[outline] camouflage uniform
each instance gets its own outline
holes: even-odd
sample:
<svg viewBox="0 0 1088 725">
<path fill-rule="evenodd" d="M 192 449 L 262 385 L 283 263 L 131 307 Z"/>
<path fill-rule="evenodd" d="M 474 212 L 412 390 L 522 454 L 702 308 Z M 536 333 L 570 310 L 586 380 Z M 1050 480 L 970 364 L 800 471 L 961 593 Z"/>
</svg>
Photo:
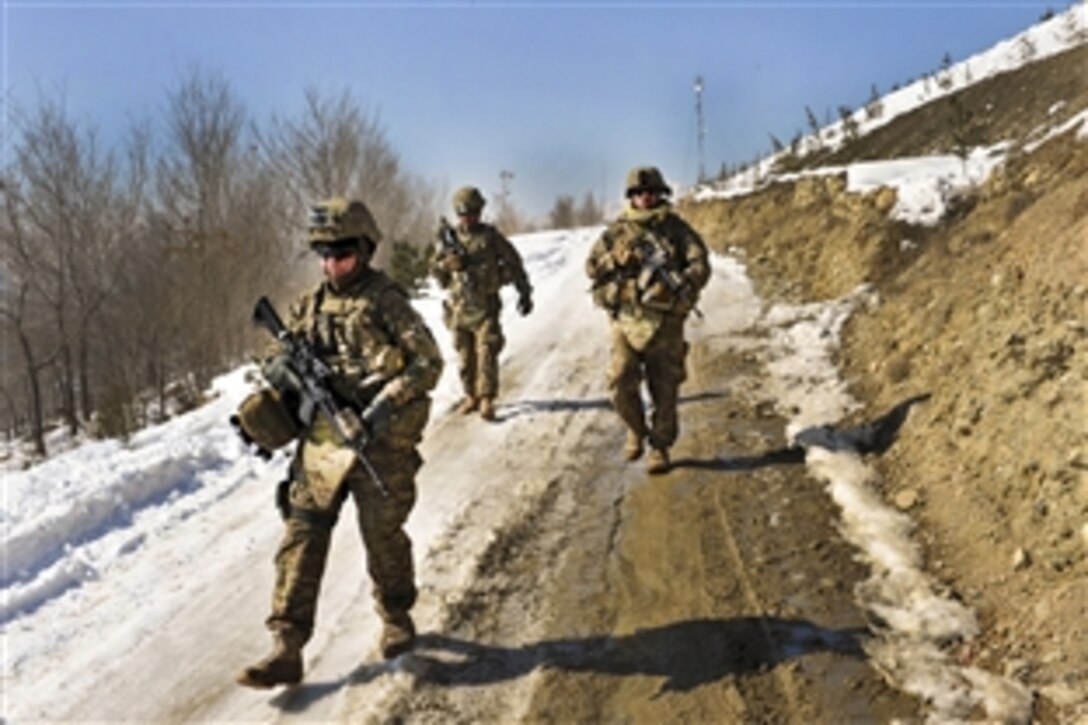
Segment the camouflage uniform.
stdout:
<svg viewBox="0 0 1088 725">
<path fill-rule="evenodd" d="M 531 307 L 531 286 L 520 255 L 510 241 L 494 226 L 484 223 L 475 223 L 470 227 L 458 225 L 455 232 L 466 253 L 455 265 L 452 253 L 440 247 L 436 249 L 430 260 L 430 271 L 442 288 L 448 290 L 448 297 L 443 306 L 445 323 L 452 333 L 454 346 L 460 357 L 459 373 L 466 399 L 470 401 L 492 401 L 499 392 L 498 357 L 505 344 L 500 318 L 501 308 L 500 289 L 507 284 L 513 284 L 519 293 L 519 311 L 526 315 Z M 471 186 L 455 194 L 455 201 L 474 190 Z M 483 203 L 476 191 L 480 206 L 475 210 L 478 214 Z"/>
<path fill-rule="evenodd" d="M 287 532 L 276 555 L 277 577 L 268 627 L 278 633 L 290 632 L 303 643 L 310 637 L 333 524 L 346 497 L 350 494 L 356 503 L 357 522 L 367 551 L 367 565 L 379 614 L 385 619 L 411 608 L 416 598 L 410 540 L 402 528 L 416 498 L 415 475 L 423 461 L 417 450 L 430 410 L 429 391 L 436 385 L 442 369 L 441 355 L 430 332 L 401 289 L 380 271 L 367 269 L 351 287 L 337 292 L 324 283 L 293 305 L 287 327 L 307 337 L 338 376 L 341 398 L 354 401 L 361 411 L 376 392 L 366 378 L 376 377 L 396 406 L 387 432 L 370 442 L 365 453 L 390 493 L 385 498 L 351 452 L 338 443 L 327 421 L 318 415 L 295 460 L 289 492 L 290 514 L 286 522 Z"/>
<path fill-rule="evenodd" d="M 694 309 L 700 292 L 709 279 L 708 250 L 699 235 L 672 210 L 664 198 L 654 209 L 639 209 L 629 204 L 617 219 L 605 229 L 592 248 L 585 267 L 592 284 L 594 302 L 608 311 L 612 321 L 612 355 L 607 378 L 615 410 L 628 428 L 628 457 L 633 459 L 642 453 L 641 440 L 647 439 L 651 447 L 665 457 L 678 436 L 677 406 L 679 386 L 685 378 L 685 360 L 688 346 L 683 336 L 685 318 Z M 633 170 L 628 182 L 629 192 L 636 187 L 640 172 L 657 182 L 662 191 L 668 191 L 657 170 L 650 167 Z M 648 424 L 639 389 L 644 378 L 654 407 Z M 661 277 L 669 274 L 675 291 Z"/>
<path fill-rule="evenodd" d="M 282 424 L 284 416 L 298 417 L 300 383 L 295 372 L 283 367 L 283 351 L 277 342 L 261 364 L 263 374 L 278 394 L 253 396 L 240 410 L 241 429 L 259 445 L 271 450 L 286 444 L 292 435 L 301 434 L 287 487 L 286 501 L 280 500 L 286 531 L 275 557 L 276 579 L 268 627 L 274 634 L 275 648 L 270 656 L 242 671 L 237 681 L 253 688 L 296 683 L 302 678 L 302 648 L 312 635 L 319 592 L 334 525 L 347 496 L 354 498 L 358 525 L 365 547 L 376 607 L 383 620 L 382 651 L 388 658 L 411 647 L 416 633 L 409 612 L 417 597 L 410 540 L 403 527 L 416 499 L 415 476 L 423 461 L 417 450 L 430 413 L 430 393 L 440 378 L 443 362 L 434 337 L 401 288 L 382 273 L 367 266 L 381 235 L 364 203 L 333 198 L 314 207 L 309 234 L 310 245 L 338 275 L 321 283 L 293 304 L 285 325 L 295 337 L 303 339 L 332 372 L 329 383 L 352 428 L 369 433 L 364 452 L 388 493 L 386 497 L 352 450 L 342 442 L 323 413 L 316 413 L 307 427 Z"/>
</svg>

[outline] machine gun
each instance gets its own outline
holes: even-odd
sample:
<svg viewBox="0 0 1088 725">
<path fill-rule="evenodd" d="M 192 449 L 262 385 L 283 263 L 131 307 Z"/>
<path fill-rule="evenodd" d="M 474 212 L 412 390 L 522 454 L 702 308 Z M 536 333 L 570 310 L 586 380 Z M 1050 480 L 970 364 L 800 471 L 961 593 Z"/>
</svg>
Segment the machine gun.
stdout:
<svg viewBox="0 0 1088 725">
<path fill-rule="evenodd" d="M 255 323 L 268 331 L 283 344 L 288 358 L 288 367 L 298 380 L 300 397 L 299 418 L 305 428 L 312 426 L 315 415 L 319 412 L 324 415 L 340 442 L 350 448 L 372 479 L 383 496 L 389 496 L 389 491 L 364 452 L 369 437 L 356 412 L 351 406 L 341 402 L 333 392 L 331 385 L 333 372 L 305 340 L 289 331 L 267 297 L 262 296 L 257 302 L 253 316 Z"/>
</svg>

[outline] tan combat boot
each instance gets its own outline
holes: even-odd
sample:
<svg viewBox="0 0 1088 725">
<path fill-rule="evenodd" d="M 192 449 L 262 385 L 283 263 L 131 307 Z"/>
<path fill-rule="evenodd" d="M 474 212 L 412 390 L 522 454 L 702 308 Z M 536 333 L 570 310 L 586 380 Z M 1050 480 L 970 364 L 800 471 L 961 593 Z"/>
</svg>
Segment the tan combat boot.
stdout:
<svg viewBox="0 0 1088 725">
<path fill-rule="evenodd" d="M 668 450 L 663 448 L 652 447 L 647 460 L 647 472 L 653 475 L 662 474 L 666 472 L 670 469 L 670 462 Z"/>
<path fill-rule="evenodd" d="M 641 457 L 644 451 L 643 444 L 643 437 L 635 432 L 629 430 L 626 435 L 626 439 L 623 451 L 625 459 L 629 461 L 634 461 Z"/>
<path fill-rule="evenodd" d="M 244 686 L 265 689 L 280 685 L 294 685 L 302 681 L 303 665 L 301 647 L 293 638 L 276 634 L 273 652 L 261 661 L 244 669 L 236 678 L 237 682 Z"/>
<path fill-rule="evenodd" d="M 411 650 L 414 646 L 416 633 L 413 621 L 407 612 L 392 612 L 385 618 L 380 643 L 382 654 L 385 659 L 392 659 Z"/>
<path fill-rule="evenodd" d="M 474 396 L 468 396 L 463 399 L 457 408 L 458 412 L 463 415 L 467 415 L 477 410 L 479 402 Z"/>
<path fill-rule="evenodd" d="M 481 416 L 484 420 L 493 421 L 496 419 L 493 398 L 485 397 L 481 398 L 479 407 Z"/>
</svg>

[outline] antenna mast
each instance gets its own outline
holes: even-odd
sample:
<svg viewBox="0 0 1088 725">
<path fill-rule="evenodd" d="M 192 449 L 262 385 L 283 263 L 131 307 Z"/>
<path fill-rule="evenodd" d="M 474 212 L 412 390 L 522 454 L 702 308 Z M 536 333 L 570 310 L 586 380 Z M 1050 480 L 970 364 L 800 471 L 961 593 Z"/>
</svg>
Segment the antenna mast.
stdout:
<svg viewBox="0 0 1088 725">
<path fill-rule="evenodd" d="M 700 184 L 706 180 L 705 167 L 705 128 L 702 99 L 702 95 L 704 88 L 703 77 L 700 75 L 695 78 L 694 85 L 696 111 L 698 162 L 698 178 L 697 180 Z"/>
</svg>

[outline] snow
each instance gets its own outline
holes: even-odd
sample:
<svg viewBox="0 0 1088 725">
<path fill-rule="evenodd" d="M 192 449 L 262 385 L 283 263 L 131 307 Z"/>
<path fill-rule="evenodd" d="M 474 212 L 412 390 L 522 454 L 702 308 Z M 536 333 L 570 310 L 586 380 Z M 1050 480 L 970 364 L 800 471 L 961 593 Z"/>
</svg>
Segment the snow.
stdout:
<svg viewBox="0 0 1088 725">
<path fill-rule="evenodd" d="M 933 226 L 943 218 L 951 200 L 985 182 L 992 171 L 1003 164 L 1013 145 L 1004 141 L 991 147 L 977 147 L 969 150 L 964 157 L 945 155 L 868 162 L 844 167 L 830 166 L 798 173 L 773 174 L 772 170 L 782 154 L 773 154 L 747 170 L 712 186 L 695 189 L 692 197 L 699 201 L 728 198 L 750 193 L 764 184 L 773 181 L 787 182 L 806 177 L 847 173 L 847 191 L 863 194 L 882 186 L 897 190 L 897 203 L 889 213 L 893 219 L 921 226 Z M 881 113 L 872 117 L 862 108 L 852 114 L 859 135 L 863 136 L 919 106 L 960 90 L 969 85 L 1088 42 L 1088 5 L 1082 2 L 1029 29 L 978 54 L 880 98 Z M 1079 140 L 1088 137 L 1088 112 L 1081 112 L 1061 125 L 1041 130 L 1039 136 L 1025 144 L 1023 150 L 1030 153 L 1051 138 L 1076 127 Z M 801 140 L 799 153 L 821 147 L 838 148 L 846 136 L 840 120 Z M 1050 110 L 1051 115 L 1061 108 L 1065 101 L 1057 101 Z"/>
<path fill-rule="evenodd" d="M 135 434 L 129 441 L 73 442 L 70 449 L 23 471 L 14 470 L 12 455 L 3 476 L 0 522 L 4 530 L 1 609 L 3 684 L 0 711 L 7 722 L 54 720 L 82 711 L 109 677 L 118 701 L 96 705 L 126 719 L 188 719 L 198 701 L 215 700 L 215 719 L 269 720 L 275 715 L 266 701 L 249 699 L 229 682 L 234 667 L 208 651 L 195 676 L 171 666 L 172 652 L 191 653 L 185 638 L 205 639 L 203 650 L 259 653 L 258 629 L 271 587 L 271 562 L 281 529 L 270 500 L 287 461 L 282 454 L 267 462 L 248 453 L 227 419 L 254 384 L 255 370 L 245 366 L 215 380 L 206 406 Z M 463 544 L 480 547 L 489 531 L 457 532 L 466 506 L 487 500 L 497 528 L 512 498 L 543 483 L 548 466 L 560 465 L 554 451 L 544 451 L 515 489 L 471 474 L 510 437 L 547 423 L 545 401 L 587 398 L 567 369 L 599 364 L 606 344 L 603 314 L 591 307 L 582 265 L 599 227 L 563 232 L 542 232 L 515 238 L 534 284 L 536 309 L 528 318 L 515 317 L 512 290 L 506 289 L 504 377 L 516 366 L 521 396 L 503 413 L 507 420 L 467 442 L 455 466 L 429 459 L 421 472 L 421 499 L 409 522 L 422 580 L 454 590 L 472 575 L 471 556 L 439 572 L 432 563 L 458 534 Z M 993 720 L 1020 721 L 1030 696 L 1016 683 L 949 661 L 940 648 L 948 639 L 973 637 L 979 626 L 964 605 L 940 596 L 920 565 L 909 516 L 886 507 L 871 489 L 875 474 L 856 453 L 809 448 L 806 464 L 841 512 L 840 529 L 871 568 L 871 577 L 858 591 L 859 604 L 886 620 L 891 634 L 877 641 L 870 652 L 898 686 L 927 700 L 936 720 L 955 718 L 980 705 Z M 730 335 L 730 344 L 760 354 L 778 410 L 790 420 L 788 433 L 836 422 L 856 407 L 831 361 L 844 322 L 858 307 L 880 303 L 866 286 L 842 299 L 770 307 L 756 296 L 740 261 L 716 254 L 707 315 L 729 309 L 729 320 L 715 320 L 715 333 Z M 850 192 L 863 193 L 889 185 L 899 191 L 894 216 L 921 225 L 939 221 L 952 194 L 983 181 L 1003 160 L 1004 146 L 973 150 L 965 159 L 945 156 L 866 163 L 812 173 L 846 173 Z M 325 668 L 356 663 L 360 654 L 343 650 L 326 632 L 337 623 L 374 635 L 374 617 L 363 613 L 369 585 L 362 576 L 326 587 L 323 620 L 312 646 L 325 651 Z M 430 286 L 414 304 L 435 332 L 448 365 L 436 389 L 428 436 L 459 424 L 449 413 L 459 394 L 455 356 L 441 320 L 440 296 Z M 1024 62 L 1026 42 L 1016 37 L 949 69 L 953 79 L 970 72 L 975 81 Z M 1083 3 L 1026 32 L 1036 58 L 1069 47 L 1071 16 L 1085 28 Z M 945 91 L 921 81 L 885 97 L 882 123 Z M 340 526 L 329 568 L 359 554 L 336 544 L 355 532 Z M 735 180 L 723 190 L 698 192 L 701 199 L 745 193 L 745 184 Z M 1086 138 L 1085 115 L 1064 124 Z M 236 631 L 239 618 L 254 622 L 254 630 Z M 389 677 L 389 693 L 404 685 L 399 676 Z M 181 623 L 196 624 L 208 631 L 185 631 Z M 367 705 L 380 718 L 379 700 Z"/>
<path fill-rule="evenodd" d="M 162 666 L 156 640 L 167 637 L 192 607 L 250 609 L 251 633 L 223 632 L 208 647 L 227 646 L 221 639 L 254 640 L 250 647 L 260 647 L 259 623 L 271 584 L 271 558 L 281 529 L 271 505 L 272 488 L 284 469 L 283 455 L 265 462 L 247 452 L 226 421 L 253 385 L 254 371 L 249 365 L 216 379 L 207 405 L 135 435 L 126 445 L 113 441 L 83 444 L 29 469 L 6 475 L 0 519 L 5 527 L 3 597 L 3 713 L 10 722 L 50 719 L 80 710 L 96 690 L 96 663 L 130 663 L 148 673 Z M 475 431 L 471 446 L 452 462 L 429 459 L 421 473 L 421 504 L 409 519 L 426 600 L 438 586 L 447 593 L 467 586 L 474 568 L 467 550 L 480 550 L 513 508 L 513 499 L 530 495 L 548 479 L 547 467 L 562 465 L 551 450 L 524 464 L 516 486 L 471 474 L 524 430 L 549 424 L 540 400 L 586 399 L 586 391 L 569 389 L 574 378 L 563 366 L 586 367 L 605 353 L 604 315 L 590 306 L 582 264 L 600 227 L 567 232 L 545 232 L 515 238 L 534 284 L 537 310 L 527 319 L 508 314 L 504 375 L 519 361 L 519 396 L 503 413 L 504 424 Z M 911 664 L 910 676 L 928 683 L 918 693 L 938 703 L 945 691 L 951 704 L 987 700 L 964 683 L 975 682 L 941 657 L 938 646 L 952 637 L 970 638 L 978 630 L 970 611 L 935 594 L 919 564 L 908 517 L 885 506 L 868 486 L 874 474 L 856 454 L 813 449 L 807 454 L 810 467 L 842 511 L 842 530 L 873 568 L 872 599 L 860 602 L 886 620 L 898 638 L 874 644 L 874 654 L 888 650 L 890 661 Z M 857 306 L 877 304 L 867 286 L 842 299 L 795 306 L 763 304 L 738 260 L 714 255 L 709 309 L 729 309 L 728 318 L 694 323 L 691 335 L 724 335 L 763 358 L 777 407 L 790 419 L 789 432 L 838 421 L 855 406 L 831 362 L 843 324 Z M 430 429 L 464 424 L 449 412 L 459 395 L 454 357 L 440 319 L 440 298 L 429 288 L 416 303 L 450 361 L 436 390 Z M 125 702 L 109 712 L 137 719 L 178 712 L 208 684 L 174 685 L 175 701 Z M 237 693 L 216 706 L 215 718 L 264 719 L 266 706 Z M 490 527 L 457 533 L 467 506 L 488 500 Z M 430 562 L 458 536 L 466 553 L 450 571 L 438 572 Z M 369 585 L 360 576 L 343 595 L 344 608 L 360 607 Z M 312 648 L 332 648 L 327 621 L 321 621 Z M 376 627 L 375 617 L 341 614 L 366 631 Z M 388 698 L 404 686 L 402 672 L 389 671 Z M 220 663 L 208 675 L 228 684 L 233 672 Z M 345 526 L 336 533 L 349 538 L 355 533 Z M 909 658 L 907 644 L 922 654 Z M 139 688 L 154 693 L 150 680 Z"/>
<path fill-rule="evenodd" d="M 863 108 L 855 112 L 853 118 L 858 124 L 858 135 L 863 135 L 884 125 L 917 107 L 958 91 L 967 86 L 1023 66 L 1028 62 L 1040 60 L 1082 44 L 1088 40 L 1088 6 L 1079 2 L 1065 11 L 977 54 L 888 94 L 881 98 L 882 112 L 877 118 L 868 118 Z M 822 133 L 838 139 L 842 138 L 842 121 L 823 129 Z"/>
<path fill-rule="evenodd" d="M 864 194 L 883 187 L 895 188 L 897 192 L 896 204 L 890 212 L 891 218 L 917 225 L 934 226 L 944 217 L 952 200 L 983 183 L 992 171 L 1004 161 L 1007 144 L 1003 143 L 989 148 L 975 148 L 965 158 L 949 155 L 937 155 L 920 158 L 904 158 L 881 162 L 864 162 L 852 165 L 847 170 L 847 192 Z"/>
</svg>

